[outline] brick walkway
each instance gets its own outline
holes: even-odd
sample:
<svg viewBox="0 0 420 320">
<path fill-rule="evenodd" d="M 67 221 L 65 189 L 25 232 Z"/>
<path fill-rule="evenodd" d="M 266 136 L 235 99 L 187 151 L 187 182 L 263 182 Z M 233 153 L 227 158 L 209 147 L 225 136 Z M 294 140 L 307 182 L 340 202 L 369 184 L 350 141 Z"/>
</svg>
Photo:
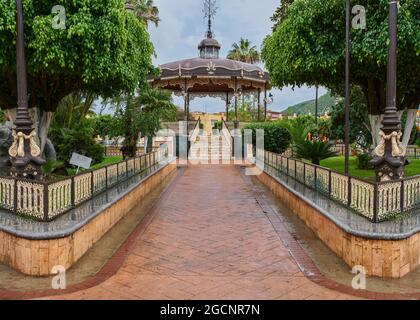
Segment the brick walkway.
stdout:
<svg viewBox="0 0 420 320">
<path fill-rule="evenodd" d="M 67 299 L 345 299 L 354 297 L 319 286 L 305 277 L 279 238 L 278 234 L 255 197 L 251 184 L 241 177 L 241 171 L 233 166 L 190 166 L 183 171 L 160 201 L 154 218 L 143 234 L 135 239 L 128 257 L 116 274 L 104 282 L 92 288 L 52 298 Z"/>
</svg>

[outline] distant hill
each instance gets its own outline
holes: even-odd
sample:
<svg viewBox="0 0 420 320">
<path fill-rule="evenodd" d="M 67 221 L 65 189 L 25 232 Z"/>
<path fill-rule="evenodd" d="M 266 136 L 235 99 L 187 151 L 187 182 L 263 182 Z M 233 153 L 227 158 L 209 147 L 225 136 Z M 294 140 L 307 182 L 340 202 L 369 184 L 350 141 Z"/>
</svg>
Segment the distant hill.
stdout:
<svg viewBox="0 0 420 320">
<path fill-rule="evenodd" d="M 314 100 L 306 101 L 290 107 L 281 112 L 285 115 L 293 115 L 295 114 L 300 115 L 312 113 L 310 114 L 315 115 L 315 98 Z M 324 95 L 318 98 L 318 111 L 319 115 L 323 114 L 330 111 L 335 103 L 335 99 L 331 95 L 329 92 Z"/>
</svg>

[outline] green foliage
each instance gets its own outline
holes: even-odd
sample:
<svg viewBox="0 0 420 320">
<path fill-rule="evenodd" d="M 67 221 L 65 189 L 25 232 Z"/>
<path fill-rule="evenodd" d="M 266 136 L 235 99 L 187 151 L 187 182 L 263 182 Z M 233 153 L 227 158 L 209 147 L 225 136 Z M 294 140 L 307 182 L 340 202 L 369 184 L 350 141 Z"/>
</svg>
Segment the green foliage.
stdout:
<svg viewBox="0 0 420 320">
<path fill-rule="evenodd" d="M 114 121 L 114 117 L 111 115 L 98 115 L 93 118 L 94 120 L 94 127 L 93 125 L 94 136 L 99 136 L 103 138 L 107 136 L 111 138 L 115 137 L 114 136 L 111 128 L 112 128 Z"/>
<path fill-rule="evenodd" d="M 271 20 L 274 24 L 273 29 L 274 31 L 277 27 L 287 16 L 288 6 L 295 0 L 281 0 L 280 6 L 277 8 L 275 12 L 271 18 Z"/>
<path fill-rule="evenodd" d="M 52 127 L 50 131 L 50 137 L 56 148 L 58 160 L 63 161 L 67 166 L 73 152 L 75 152 L 84 155 L 93 159 L 93 164 L 102 162 L 104 155 L 104 147 L 96 143 L 93 137 L 94 132 L 93 128 L 94 122 L 92 119 L 85 119 L 79 122 L 78 122 L 71 128 Z"/>
<path fill-rule="evenodd" d="M 214 124 L 212 129 L 219 130 L 221 130 L 223 126 L 223 125 L 222 121 L 216 121 Z"/>
<path fill-rule="evenodd" d="M 309 101 L 303 102 L 293 106 L 289 107 L 284 111 L 282 113 L 285 115 L 306 115 L 310 113 L 315 117 L 315 99 Z M 321 115 L 325 113 L 329 113 L 333 107 L 335 103 L 335 99 L 330 92 L 318 98 L 318 115 Z"/>
<path fill-rule="evenodd" d="M 270 79 L 275 86 L 282 87 L 288 85 L 323 85 L 344 96 L 345 36 L 345 7 L 343 0 L 295 0 L 287 7 L 287 14 L 279 20 L 279 24 L 273 33 L 264 40 L 262 55 L 263 60 L 270 73 Z M 351 35 L 352 40 L 351 53 L 351 80 L 353 85 L 360 86 L 365 95 L 370 114 L 378 114 L 382 112 L 385 106 L 385 99 L 388 41 L 388 0 L 361 0 L 357 3 L 366 7 L 367 21 L 367 30 L 352 30 Z M 398 84 L 397 105 L 400 109 L 413 108 L 420 103 L 420 84 L 418 74 L 420 74 L 420 30 L 418 22 L 420 18 L 420 4 L 418 0 L 401 0 L 398 18 Z"/>
<path fill-rule="evenodd" d="M 258 121 L 258 110 L 257 101 L 253 99 L 247 95 L 242 95 L 238 100 L 238 122 L 254 122 Z M 231 100 L 229 111 L 229 118 L 232 122 L 235 118 L 235 114 L 234 99 Z M 262 108 L 260 111 L 260 119 L 262 120 L 264 116 Z"/>
<path fill-rule="evenodd" d="M 370 126 L 368 116 L 368 110 L 365 97 L 359 88 L 353 87 L 351 91 L 350 102 L 350 141 L 356 143 L 366 150 L 372 145 L 372 136 L 370 132 Z M 344 99 L 340 98 L 334 106 L 330 114 L 332 132 L 331 139 L 344 140 Z"/>
<path fill-rule="evenodd" d="M 258 51 L 256 46 L 252 46 L 251 42 L 247 39 L 241 38 L 239 43 L 235 43 L 232 45 L 232 49 L 228 52 L 227 58 L 233 60 L 239 61 L 247 63 L 252 64 L 256 63 L 260 61 L 260 54 Z"/>
<path fill-rule="evenodd" d="M 121 136 L 125 137 L 124 146 L 124 154 L 128 157 L 134 157 L 136 150 L 137 141 L 140 133 L 144 137 L 153 137 L 161 128 L 161 121 L 175 121 L 177 118 L 177 111 L 176 107 L 172 102 L 171 93 L 163 90 L 146 87 L 141 92 L 139 96 L 135 97 L 130 95 L 125 97 L 119 101 L 115 115 L 113 124 L 111 128 L 111 135 L 116 136 Z"/>
<path fill-rule="evenodd" d="M 62 98 L 75 91 L 87 91 L 104 96 L 110 96 L 124 92 L 133 92 L 140 82 L 144 82 L 152 67 L 151 60 L 153 48 L 144 24 L 133 14 L 126 11 L 122 0 L 59 0 L 24 0 L 26 54 L 28 63 L 29 103 L 31 107 L 38 107 L 53 112 Z M 15 78 L 15 1 L 0 1 L 0 108 L 13 108 L 16 104 L 16 82 L 7 80 Z M 52 20 L 55 15 L 51 13 L 52 7 L 58 4 L 63 5 L 66 10 L 66 28 L 60 30 L 52 28 Z"/>
<path fill-rule="evenodd" d="M 307 139 L 308 135 L 314 128 L 314 122 L 312 117 L 306 116 L 308 117 L 300 117 L 293 119 L 283 120 L 279 120 L 279 125 L 283 127 L 288 131 L 291 138 L 291 142 L 295 145 L 302 143 Z"/>
<path fill-rule="evenodd" d="M 67 175 L 67 173 L 64 162 L 60 161 L 49 160 L 42 166 L 42 170 L 45 178 L 50 179 L 54 176 L 56 175 L 65 176 Z"/>
<path fill-rule="evenodd" d="M 360 169 L 372 169 L 372 165 L 370 165 L 370 161 L 372 160 L 372 156 L 368 153 L 362 153 L 357 156 L 357 168 Z"/>
<path fill-rule="evenodd" d="M 256 129 L 264 129 L 264 146 L 265 150 L 280 154 L 284 152 L 290 145 L 291 139 L 289 132 L 280 124 L 275 122 L 267 122 L 263 123 L 252 123 L 247 125 L 244 129 L 252 130 L 252 137 L 253 145 L 256 146 Z"/>
<path fill-rule="evenodd" d="M 309 141 L 306 140 L 295 144 L 295 153 L 298 158 L 311 160 L 312 164 L 319 165 L 321 160 L 329 158 L 335 156 L 335 152 L 331 151 L 332 144 L 328 142 L 325 142 L 317 140 Z"/>
</svg>

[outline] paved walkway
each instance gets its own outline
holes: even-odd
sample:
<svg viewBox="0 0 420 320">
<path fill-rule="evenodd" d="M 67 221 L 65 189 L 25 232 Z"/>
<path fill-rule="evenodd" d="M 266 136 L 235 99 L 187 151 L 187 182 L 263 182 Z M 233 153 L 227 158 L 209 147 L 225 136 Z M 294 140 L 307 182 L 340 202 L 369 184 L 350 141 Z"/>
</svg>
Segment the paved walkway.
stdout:
<svg viewBox="0 0 420 320">
<path fill-rule="evenodd" d="M 345 299 L 353 297 L 320 286 L 307 279 L 294 261 L 256 199 L 250 183 L 242 177 L 239 169 L 232 166 L 190 166 L 181 173 L 158 203 L 156 215 L 143 234 L 136 239 L 132 250 L 122 266 L 114 276 L 95 287 L 70 294 L 52 298 L 65 299 Z"/>
</svg>

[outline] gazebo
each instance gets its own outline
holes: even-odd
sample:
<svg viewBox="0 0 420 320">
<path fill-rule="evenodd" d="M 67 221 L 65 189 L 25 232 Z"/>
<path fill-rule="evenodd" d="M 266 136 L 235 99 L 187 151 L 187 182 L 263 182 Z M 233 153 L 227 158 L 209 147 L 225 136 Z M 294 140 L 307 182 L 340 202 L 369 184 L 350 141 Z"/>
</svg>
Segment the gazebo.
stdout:
<svg viewBox="0 0 420 320">
<path fill-rule="evenodd" d="M 264 94 L 263 102 L 264 104 L 264 119 L 266 119 L 267 111 L 267 91 L 270 87 L 268 73 L 259 67 L 255 65 L 233 60 L 220 58 L 220 52 L 221 46 L 218 41 L 214 38 L 212 30 L 212 17 L 214 14 L 209 4 L 208 13 L 208 30 L 205 38 L 198 44 L 199 56 L 194 58 L 166 63 L 159 66 L 160 72 L 160 77 L 149 79 L 151 86 L 172 91 L 175 95 L 184 97 L 184 104 L 185 120 L 188 121 L 189 117 L 189 109 L 190 101 L 197 97 L 221 97 L 226 103 L 226 121 L 229 122 L 229 110 L 231 98 L 234 98 L 235 115 L 234 124 L 235 129 L 238 128 L 238 99 L 243 94 L 247 94 L 256 93 L 258 101 L 258 118 L 260 121 L 261 105 L 261 95 Z"/>
</svg>

